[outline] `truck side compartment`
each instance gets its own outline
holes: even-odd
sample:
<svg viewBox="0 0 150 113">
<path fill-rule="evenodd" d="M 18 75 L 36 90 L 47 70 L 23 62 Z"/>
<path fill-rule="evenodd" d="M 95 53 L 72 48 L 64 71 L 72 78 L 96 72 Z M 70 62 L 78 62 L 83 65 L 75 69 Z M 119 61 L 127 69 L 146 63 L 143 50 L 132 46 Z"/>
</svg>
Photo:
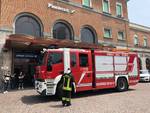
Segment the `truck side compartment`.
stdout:
<svg viewBox="0 0 150 113">
<path fill-rule="evenodd" d="M 73 89 L 77 92 L 89 90 L 101 89 L 112 88 L 117 88 L 119 92 L 120 91 L 124 91 L 127 90 L 130 85 L 135 85 L 138 83 L 139 79 L 139 68 L 138 57 L 136 53 L 124 52 L 118 52 L 97 50 L 83 49 L 61 48 L 59 49 L 50 49 L 45 52 L 45 53 L 47 57 L 43 58 L 44 63 L 39 66 L 37 66 L 36 71 L 35 79 L 36 79 L 35 83 L 35 87 L 37 91 L 41 94 L 50 95 L 55 95 L 59 86 L 61 90 L 60 83 L 60 82 L 62 75 L 62 74 L 67 68 L 71 68 L 75 81 L 75 86 Z"/>
</svg>

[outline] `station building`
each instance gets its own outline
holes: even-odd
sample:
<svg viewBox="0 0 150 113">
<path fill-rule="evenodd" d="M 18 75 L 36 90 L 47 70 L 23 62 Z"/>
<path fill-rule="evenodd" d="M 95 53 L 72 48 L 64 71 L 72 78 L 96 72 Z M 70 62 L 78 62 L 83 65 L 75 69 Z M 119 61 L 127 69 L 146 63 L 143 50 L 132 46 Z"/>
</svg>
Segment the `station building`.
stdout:
<svg viewBox="0 0 150 113">
<path fill-rule="evenodd" d="M 127 0 L 41 0 L 0 0 L 0 46 L 1 50 L 0 57 L 0 67 L 3 67 L 0 72 L 4 72 L 4 70 L 9 70 L 13 73 L 23 69 L 27 75 L 29 80 L 33 79 L 34 71 L 34 66 L 37 65 L 37 59 L 39 55 L 41 50 L 46 43 L 48 46 L 48 40 L 54 40 L 52 39 L 63 40 L 69 40 L 75 42 L 82 42 L 88 44 L 92 44 L 112 47 L 115 48 L 123 48 L 127 49 L 129 48 L 133 51 L 138 52 L 141 57 L 143 62 L 146 62 L 143 60 L 147 59 L 150 55 L 148 47 L 150 47 L 149 42 L 150 35 L 149 28 L 131 23 L 129 21 L 128 17 L 127 4 Z M 140 43 L 146 44 L 146 46 L 137 46 L 134 42 L 135 36 L 137 36 Z M 31 44 L 36 41 L 33 40 L 40 40 L 42 43 L 33 45 Z M 145 68 L 146 66 L 144 63 Z"/>
</svg>

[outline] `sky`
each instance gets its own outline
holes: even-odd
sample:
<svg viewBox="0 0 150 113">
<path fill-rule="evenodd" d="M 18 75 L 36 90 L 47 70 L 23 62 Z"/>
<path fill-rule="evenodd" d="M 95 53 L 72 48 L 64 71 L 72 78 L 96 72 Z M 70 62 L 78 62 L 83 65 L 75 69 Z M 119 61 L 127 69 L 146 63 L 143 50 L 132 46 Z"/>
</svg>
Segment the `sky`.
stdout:
<svg viewBox="0 0 150 113">
<path fill-rule="evenodd" d="M 142 25 L 149 27 L 150 27 L 150 0 L 130 0 L 128 3 L 128 13 L 130 22 L 136 23 Z"/>
</svg>

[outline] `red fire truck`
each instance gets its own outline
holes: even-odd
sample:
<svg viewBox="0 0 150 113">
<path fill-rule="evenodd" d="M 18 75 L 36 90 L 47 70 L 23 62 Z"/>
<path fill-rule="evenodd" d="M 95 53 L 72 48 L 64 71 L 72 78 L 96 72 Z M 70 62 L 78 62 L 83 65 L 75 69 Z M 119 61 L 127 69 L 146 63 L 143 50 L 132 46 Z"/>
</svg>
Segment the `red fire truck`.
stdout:
<svg viewBox="0 0 150 113">
<path fill-rule="evenodd" d="M 57 94 L 60 95 L 61 93 L 62 83 L 61 79 L 62 75 L 62 73 L 65 73 L 68 68 L 70 68 L 74 77 L 75 81 L 75 85 L 73 87 L 72 85 L 73 91 L 73 92 L 77 92 L 89 90 L 93 90 L 109 88 L 115 88 L 119 91 L 123 91 L 127 90 L 130 85 L 135 85 L 138 83 L 139 79 L 139 67 L 138 58 L 137 54 L 132 52 L 110 51 L 99 50 L 83 49 L 64 48 L 60 48 L 58 49 L 47 49 L 44 53 L 44 55 L 42 61 L 40 65 L 36 67 L 35 82 L 35 88 L 40 94 L 45 95 L 53 95 Z"/>
</svg>

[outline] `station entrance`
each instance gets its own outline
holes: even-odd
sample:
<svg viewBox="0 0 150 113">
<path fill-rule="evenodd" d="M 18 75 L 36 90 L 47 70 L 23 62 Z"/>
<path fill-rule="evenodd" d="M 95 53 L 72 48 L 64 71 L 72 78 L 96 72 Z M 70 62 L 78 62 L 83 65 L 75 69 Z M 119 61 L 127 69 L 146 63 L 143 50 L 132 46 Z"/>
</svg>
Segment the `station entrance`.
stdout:
<svg viewBox="0 0 150 113">
<path fill-rule="evenodd" d="M 40 57 L 39 58 L 40 54 L 40 51 L 36 51 L 22 50 L 14 50 L 13 53 L 13 72 L 15 75 L 15 81 L 16 81 L 15 85 L 17 88 L 18 84 L 19 77 L 20 72 L 23 72 L 24 76 L 25 74 L 24 79 L 24 85 L 25 87 L 29 87 L 34 86 L 34 80 L 35 68 L 38 64 Z"/>
</svg>

